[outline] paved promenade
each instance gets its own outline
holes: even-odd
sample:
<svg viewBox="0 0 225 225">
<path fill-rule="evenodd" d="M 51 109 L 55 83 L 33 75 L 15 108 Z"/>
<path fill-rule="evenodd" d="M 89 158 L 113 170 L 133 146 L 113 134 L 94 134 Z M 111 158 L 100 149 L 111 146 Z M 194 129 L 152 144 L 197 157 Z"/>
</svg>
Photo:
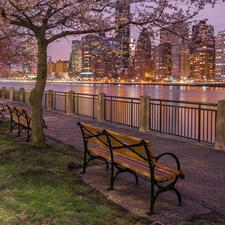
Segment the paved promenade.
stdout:
<svg viewBox="0 0 225 225">
<path fill-rule="evenodd" d="M 94 120 L 75 116 L 67 115 L 57 112 L 44 110 L 44 118 L 48 126 L 45 132 L 46 136 L 69 145 L 73 146 L 77 149 L 83 150 L 83 144 L 81 134 L 77 122 L 85 122 L 99 127 L 150 140 L 152 143 L 152 147 L 157 155 L 163 152 L 173 152 L 180 160 L 182 170 L 186 171 L 186 176 L 184 180 L 178 181 L 177 186 L 181 193 L 184 202 L 184 206 L 176 206 L 176 199 L 174 193 L 165 193 L 156 200 L 155 208 L 156 214 L 151 217 L 153 220 L 157 220 L 162 222 L 183 219 L 187 219 L 196 214 L 208 213 L 214 211 L 225 214 L 225 151 L 215 150 L 213 146 L 198 143 L 185 139 L 158 133 L 150 131 L 145 133 L 119 125 L 113 124 L 106 122 L 98 122 Z M 96 167 L 95 171 L 88 171 L 83 177 L 86 182 L 103 193 L 109 198 L 131 211 L 140 215 L 145 215 L 149 208 L 149 184 L 143 181 L 140 185 L 134 185 L 133 177 L 129 178 L 125 175 L 116 181 L 115 191 L 108 191 L 107 188 L 109 183 L 107 179 L 106 170 Z M 9 104 L 22 107 L 29 111 L 29 106 L 24 104 L 1 99 L 0 102 L 5 105 Z M 9 114 L 6 111 L 5 115 Z"/>
</svg>

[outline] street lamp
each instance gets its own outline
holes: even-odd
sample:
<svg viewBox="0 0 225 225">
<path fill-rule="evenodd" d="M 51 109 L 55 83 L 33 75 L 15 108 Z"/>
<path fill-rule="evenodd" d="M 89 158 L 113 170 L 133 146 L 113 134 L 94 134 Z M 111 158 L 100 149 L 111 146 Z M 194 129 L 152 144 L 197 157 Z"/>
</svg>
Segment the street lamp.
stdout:
<svg viewBox="0 0 225 225">
<path fill-rule="evenodd" d="M 52 89 L 52 79 L 53 81 L 52 72 L 52 58 L 53 57 L 49 56 L 49 71 L 51 79 L 51 91 Z"/>
</svg>

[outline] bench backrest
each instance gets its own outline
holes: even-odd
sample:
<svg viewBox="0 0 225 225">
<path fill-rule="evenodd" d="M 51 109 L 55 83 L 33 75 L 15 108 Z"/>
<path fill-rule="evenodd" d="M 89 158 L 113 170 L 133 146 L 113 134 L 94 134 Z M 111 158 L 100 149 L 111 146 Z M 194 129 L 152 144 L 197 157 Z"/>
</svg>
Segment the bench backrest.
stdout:
<svg viewBox="0 0 225 225">
<path fill-rule="evenodd" d="M 151 142 L 147 140 L 143 140 L 139 138 L 122 134 L 115 132 L 107 130 L 103 130 L 100 128 L 92 126 L 91 125 L 80 122 L 77 123 L 80 127 L 84 142 L 84 145 L 86 149 L 88 144 L 89 146 L 91 142 L 92 146 L 94 146 L 99 145 L 97 146 L 107 147 L 111 153 L 112 157 L 114 153 L 119 153 L 143 162 L 149 162 L 152 160 L 151 157 L 154 153 L 153 150 L 148 149 L 151 147 Z"/>
<path fill-rule="evenodd" d="M 15 123 L 19 123 L 16 111 L 14 107 L 10 105 L 6 105 L 9 111 L 10 116 L 11 120 L 15 122 Z"/>
<path fill-rule="evenodd" d="M 113 132 L 108 130 L 104 130 L 104 133 L 107 137 L 109 146 L 112 153 L 112 155 L 118 153 L 125 155 L 134 159 L 135 160 L 137 160 L 148 163 L 152 161 L 152 160 L 151 156 L 154 154 L 154 150 L 150 150 L 151 144 L 151 142 L 147 140 L 143 140 L 139 138 L 122 134 L 121 133 Z"/>
<path fill-rule="evenodd" d="M 3 111 L 1 112 L 5 111 L 4 105 L 1 103 L 0 104 L 0 111 Z"/>
<path fill-rule="evenodd" d="M 31 118 L 30 116 L 29 118 L 27 111 L 23 109 L 18 107 L 14 107 L 14 109 L 18 118 L 20 124 L 23 124 L 27 126 L 28 127 L 30 126 Z"/>
<path fill-rule="evenodd" d="M 103 132 L 104 131 L 100 128 L 92 126 L 88 124 L 84 124 L 84 123 L 79 122 L 76 124 L 80 127 L 84 142 L 85 147 L 87 147 L 87 144 L 91 142 L 94 145 L 99 145 L 104 147 L 108 147 L 107 138 Z"/>
<path fill-rule="evenodd" d="M 32 125 L 32 119 L 31 117 L 26 110 L 21 108 L 9 105 L 6 105 L 8 108 L 10 114 L 11 120 L 11 121 L 15 121 L 13 122 L 17 124 L 22 124 L 31 129 Z M 43 127 L 43 128 L 47 128 L 47 126 L 44 119 L 42 119 Z"/>
</svg>

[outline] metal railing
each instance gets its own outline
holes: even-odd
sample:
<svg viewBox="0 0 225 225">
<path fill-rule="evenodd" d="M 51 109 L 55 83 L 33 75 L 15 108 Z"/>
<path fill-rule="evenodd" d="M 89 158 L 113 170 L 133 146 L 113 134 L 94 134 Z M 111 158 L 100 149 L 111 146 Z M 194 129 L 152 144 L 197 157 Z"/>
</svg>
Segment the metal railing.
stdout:
<svg viewBox="0 0 225 225">
<path fill-rule="evenodd" d="M 172 101 L 168 100 L 150 99 L 150 130 L 154 130 L 161 133 L 165 133 L 187 138 L 197 140 L 198 142 L 202 142 L 215 143 L 216 118 L 217 114 L 217 104 L 211 103 L 192 102 L 184 101 Z"/>
<path fill-rule="evenodd" d="M 77 93 L 73 93 L 73 113 L 76 115 L 84 116 L 89 117 L 95 119 L 97 119 L 97 105 L 98 95 L 90 94 Z M 68 93 L 63 92 L 59 92 L 53 91 L 53 109 L 56 110 L 61 111 L 65 113 L 67 112 L 68 102 Z M 43 105 L 46 109 L 47 107 L 47 96 L 48 92 L 44 92 L 43 99 Z"/>
<path fill-rule="evenodd" d="M 98 95 L 90 94 L 74 93 L 73 95 L 74 107 L 74 111 L 75 115 L 79 115 L 89 117 L 95 119 L 97 119 L 97 107 Z"/>
<path fill-rule="evenodd" d="M 119 97 L 115 96 L 105 96 L 105 102 L 106 100 L 105 107 L 106 105 L 105 114 L 105 120 L 108 121 L 112 123 L 116 123 L 125 125 L 129 126 L 133 128 L 138 128 L 139 126 L 139 119 L 140 99 L 138 98 Z"/>
<path fill-rule="evenodd" d="M 201 142 L 215 143 L 216 118 L 217 114 L 217 104 L 209 103 L 194 102 L 182 101 L 175 101 L 159 99 L 150 99 L 149 102 L 150 106 L 149 121 L 149 129 L 162 133 L 165 133 L 195 140 Z M 111 96 L 106 96 L 106 101 L 105 120 L 114 123 L 126 125 L 131 127 L 138 128 L 140 123 L 140 117 L 139 113 L 140 109 L 140 99 L 136 98 L 119 97 Z"/>
<path fill-rule="evenodd" d="M 215 143 L 217 104 L 211 103 L 194 102 L 184 101 L 175 101 L 160 99 L 149 99 L 149 105 L 150 109 L 149 116 L 149 129 L 157 132 L 170 134 L 195 140 L 199 142 Z M 138 128 L 140 123 L 140 98 L 135 98 L 112 96 L 105 96 L 105 120 L 111 123 L 122 124 L 134 128 Z M 93 119 L 97 119 L 98 95 L 93 94 L 73 93 L 73 112 L 75 115 L 88 117 Z M 68 94 L 69 93 L 53 91 L 53 109 L 67 113 L 67 108 L 69 103 Z M 43 98 L 43 107 L 47 108 L 47 92 L 45 92 Z M 26 94 L 25 98 L 27 103 L 31 92 L 26 90 Z M 14 91 L 14 100 L 18 101 L 18 91 Z M 7 91 L 6 98 L 9 98 L 9 92 Z"/>
</svg>

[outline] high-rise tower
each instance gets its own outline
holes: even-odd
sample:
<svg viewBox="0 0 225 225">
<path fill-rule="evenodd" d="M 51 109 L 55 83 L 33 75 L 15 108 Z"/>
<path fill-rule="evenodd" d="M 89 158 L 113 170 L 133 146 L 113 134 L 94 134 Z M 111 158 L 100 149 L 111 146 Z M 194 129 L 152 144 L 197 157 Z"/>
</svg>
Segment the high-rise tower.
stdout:
<svg viewBox="0 0 225 225">
<path fill-rule="evenodd" d="M 130 15 L 130 7 L 126 2 L 125 0 L 122 0 L 118 1 L 118 6 L 116 9 L 116 23 L 117 27 L 116 32 L 116 40 L 118 44 L 118 50 L 119 54 L 118 55 L 120 63 L 119 64 L 121 65 L 117 65 L 122 69 L 124 69 L 128 68 L 129 64 L 129 59 L 130 57 L 129 52 L 130 32 L 130 25 L 128 24 Z"/>
<path fill-rule="evenodd" d="M 179 36 L 169 32 L 165 30 L 161 30 L 160 33 L 160 39 L 161 43 L 170 43 L 171 45 L 171 75 L 173 79 L 177 80 L 188 79 L 188 78 L 190 74 L 190 55 L 189 46 L 187 42 L 187 41 L 182 40 Z"/>
<path fill-rule="evenodd" d="M 215 58 L 216 56 L 215 63 L 215 79 L 220 80 L 225 80 L 225 29 L 224 31 L 220 31 L 216 37 L 215 42 Z"/>
<path fill-rule="evenodd" d="M 171 43 L 167 42 L 162 42 L 155 48 L 154 53 L 154 75 L 156 80 L 169 80 L 169 79 L 171 76 Z"/>
<path fill-rule="evenodd" d="M 92 78 L 93 76 L 93 66 L 94 60 L 99 54 L 101 42 L 101 38 L 99 36 L 93 35 L 87 35 L 83 37 L 82 38 L 82 69 L 81 76 L 84 78 Z"/>
<path fill-rule="evenodd" d="M 151 42 L 149 36 L 149 35 L 145 29 L 143 29 L 138 39 L 137 44 L 135 51 L 134 62 L 135 75 L 138 80 L 150 80 L 150 79 L 152 76 L 152 71 L 151 52 Z"/>
<path fill-rule="evenodd" d="M 81 46 L 82 48 L 81 41 L 79 40 L 73 40 L 72 43 L 72 50 L 70 59 L 71 61 L 71 70 L 73 73 L 77 73 L 77 74 L 81 71 L 82 67 L 82 57 Z"/>
<path fill-rule="evenodd" d="M 192 27 L 192 38 L 193 44 L 191 47 L 191 57 L 190 61 L 191 65 L 190 70 L 190 74 L 193 79 L 198 80 L 204 81 L 207 80 L 214 79 L 215 73 L 215 50 L 214 31 L 214 27 L 211 25 L 206 24 L 206 21 L 200 21 L 200 22 Z"/>
<path fill-rule="evenodd" d="M 192 29 L 192 40 L 194 44 L 203 47 L 214 48 L 214 26 L 206 24 L 206 21 L 204 20 L 200 21 L 199 22 L 199 23 L 193 26 Z"/>
</svg>

